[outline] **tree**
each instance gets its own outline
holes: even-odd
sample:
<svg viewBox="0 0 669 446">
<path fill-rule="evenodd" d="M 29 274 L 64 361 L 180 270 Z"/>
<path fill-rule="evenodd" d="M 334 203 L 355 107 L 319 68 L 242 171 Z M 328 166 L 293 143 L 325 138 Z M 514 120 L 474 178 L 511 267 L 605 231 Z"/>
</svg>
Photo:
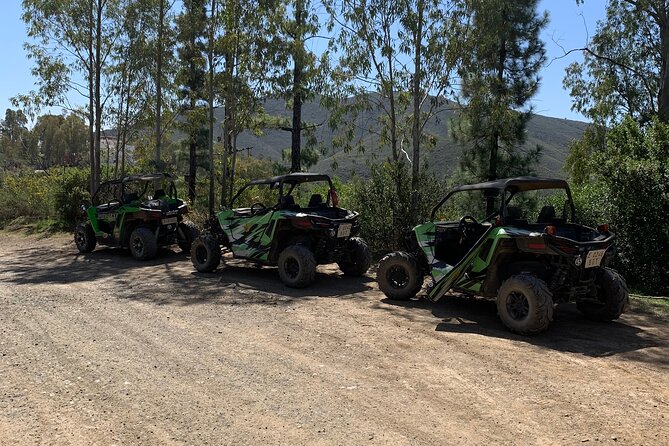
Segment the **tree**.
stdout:
<svg viewBox="0 0 669 446">
<path fill-rule="evenodd" d="M 186 121 L 183 127 L 187 134 L 187 142 L 189 149 L 188 195 L 192 203 L 195 198 L 195 190 L 197 167 L 197 151 L 203 140 L 202 135 L 206 120 L 204 110 L 201 103 L 206 97 L 204 92 L 205 82 L 205 45 L 204 40 L 206 36 L 206 0 L 183 0 L 183 12 L 177 17 L 178 37 L 179 44 L 178 53 L 181 69 L 178 75 L 178 81 L 181 86 L 180 97 L 187 103 Z"/>
<path fill-rule="evenodd" d="M 278 22 L 277 54 L 281 56 L 275 59 L 275 65 L 277 72 L 273 80 L 273 86 L 277 95 L 285 98 L 292 111 L 291 125 L 280 128 L 291 133 L 290 165 L 290 172 L 298 172 L 302 170 L 302 162 L 305 157 L 313 156 L 313 151 L 302 155 L 302 133 L 312 127 L 302 121 L 302 109 L 304 102 L 315 97 L 315 91 L 320 80 L 320 76 L 327 59 L 327 54 L 320 61 L 313 52 L 308 50 L 306 46 L 307 41 L 317 38 L 320 25 L 310 0 L 293 0 L 281 5 L 281 14 L 274 17 Z M 291 66 L 286 64 L 286 60 L 290 60 Z"/>
<path fill-rule="evenodd" d="M 328 9 L 330 16 L 329 29 L 336 32 L 331 45 L 331 53 L 339 55 L 338 65 L 333 72 L 332 90 L 326 104 L 333 109 L 329 125 L 336 131 L 343 130 L 343 136 L 335 138 L 335 143 L 343 146 L 345 150 L 353 149 L 351 142 L 358 137 L 358 148 L 364 150 L 364 144 L 370 142 L 361 136 L 366 132 L 376 135 L 379 148 L 390 148 L 384 175 L 377 178 L 393 178 L 393 192 L 397 199 L 390 202 L 394 240 L 396 246 L 403 230 L 414 224 L 419 215 L 418 208 L 420 181 L 421 146 L 435 140 L 424 132 L 426 123 L 445 106 L 447 92 L 454 67 L 453 51 L 450 46 L 451 4 L 429 0 L 405 0 L 398 2 L 375 0 L 345 0 L 339 3 L 329 1 Z M 408 165 L 411 165 L 411 192 L 405 191 Z M 411 141 L 411 155 L 405 147 Z"/>
<path fill-rule="evenodd" d="M 44 106 L 59 106 L 74 112 L 80 111 L 69 103 L 68 94 L 73 91 L 88 99 L 88 108 L 86 112 L 89 128 L 89 154 L 91 170 L 91 194 L 95 191 L 100 181 L 100 148 L 102 124 L 104 120 L 103 112 L 108 96 L 102 89 L 105 82 L 105 73 L 115 41 L 120 31 L 122 18 L 118 0 L 24 0 L 22 18 L 28 28 L 28 35 L 35 43 L 25 43 L 28 57 L 36 61 L 32 73 L 38 80 L 38 90 L 14 98 L 14 102 L 35 111 Z"/>
<path fill-rule="evenodd" d="M 596 32 L 586 47 L 577 49 L 584 52 L 584 61 L 572 63 L 567 69 L 563 83 L 574 99 L 573 108 L 599 124 L 608 125 L 619 122 L 627 115 L 640 122 L 648 122 L 656 115 L 664 122 L 669 122 L 669 6 L 665 0 L 609 0 L 605 19 L 598 24 Z"/>
<path fill-rule="evenodd" d="M 459 24 L 456 29 L 456 34 L 461 42 L 459 74 L 461 79 L 460 98 L 461 104 L 452 133 L 455 139 L 464 146 L 461 169 L 477 180 L 494 180 L 498 178 L 528 173 L 540 155 L 540 146 L 526 152 L 520 150 L 526 139 L 526 126 L 532 115 L 532 107 L 528 105 L 529 100 L 536 94 L 540 79 L 538 73 L 545 60 L 544 44 L 539 38 L 540 31 L 547 24 L 548 18 L 546 13 L 539 15 L 537 11 L 538 0 L 462 0 L 458 6 Z M 494 200 L 490 199 L 488 203 L 488 213 L 493 212 Z"/>
<path fill-rule="evenodd" d="M 29 133 L 27 126 L 28 120 L 24 113 L 20 110 L 6 109 L 4 118 L 0 123 L 0 161 L 4 167 L 16 167 L 28 160 L 28 152 L 26 144 L 26 139 Z"/>
<path fill-rule="evenodd" d="M 86 135 L 86 123 L 79 117 L 72 113 L 66 116 L 60 115 L 43 115 L 38 118 L 31 132 L 30 143 L 36 150 L 40 168 L 47 169 L 53 166 L 78 164 L 78 160 L 87 152 Z"/>
<path fill-rule="evenodd" d="M 136 136 L 141 129 L 149 124 L 148 115 L 151 109 L 150 105 L 153 99 L 153 91 L 149 80 L 152 76 L 152 68 L 154 56 L 151 34 L 156 27 L 154 9 L 156 0 L 127 0 L 123 7 L 126 11 L 126 18 L 112 54 L 113 63 L 110 69 L 112 98 L 109 109 L 113 117 L 116 128 L 116 135 L 114 169 L 114 176 L 125 174 L 125 151 L 128 141 Z"/>
<path fill-rule="evenodd" d="M 220 32 L 217 46 L 222 58 L 223 67 L 217 80 L 216 93 L 222 99 L 224 106 L 223 139 L 222 186 L 221 205 L 225 206 L 233 197 L 237 156 L 237 137 L 243 130 L 251 129 L 258 134 L 265 121 L 261 100 L 263 95 L 269 95 L 268 86 L 271 82 L 272 61 L 280 57 L 275 38 L 277 37 L 276 21 L 271 18 L 280 11 L 280 0 L 251 0 L 243 2 L 238 0 L 225 2 L 220 12 Z"/>
<path fill-rule="evenodd" d="M 455 44 L 451 41 L 449 30 L 453 17 L 450 3 L 436 0 L 405 0 L 400 21 L 402 28 L 400 35 L 404 44 L 400 48 L 401 52 L 410 57 L 413 70 L 410 74 L 410 92 L 412 103 L 411 130 L 412 149 L 411 200 L 411 208 L 414 215 L 419 208 L 420 156 L 422 142 L 430 141 L 424 133 L 425 125 L 447 103 L 444 94 L 451 85 L 451 76 L 455 67 L 457 54 L 455 50 Z"/>
</svg>

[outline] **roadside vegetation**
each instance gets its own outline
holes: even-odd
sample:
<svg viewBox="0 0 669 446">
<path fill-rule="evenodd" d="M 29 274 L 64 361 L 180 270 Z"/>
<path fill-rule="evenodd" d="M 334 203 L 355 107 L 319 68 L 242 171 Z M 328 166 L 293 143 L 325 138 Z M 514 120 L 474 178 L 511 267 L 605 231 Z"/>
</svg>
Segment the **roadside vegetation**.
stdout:
<svg viewBox="0 0 669 446">
<path fill-rule="evenodd" d="M 364 237 L 377 254 L 401 248 L 405 231 L 426 218 L 434 202 L 452 185 L 534 173 L 543 148 L 526 146 L 527 124 L 534 114 L 531 102 L 539 87 L 547 53 L 540 35 L 550 19 L 535 0 L 413 0 L 404 2 L 281 0 L 255 1 L 185 0 L 177 3 L 164 0 L 23 0 L 23 18 L 28 32 L 27 55 L 35 62 L 36 90 L 18 94 L 0 122 L 0 227 L 32 226 L 52 230 L 70 230 L 78 218 L 81 206 L 102 181 L 137 171 L 166 171 L 175 174 L 181 195 L 188 198 L 198 222 L 229 201 L 242 183 L 250 179 L 309 169 L 323 155 L 339 150 L 360 152 L 369 161 L 369 175 L 336 180 L 343 206 L 360 211 Z M 564 172 L 555 175 L 569 177 L 580 222 L 593 226 L 607 222 L 619 237 L 617 266 L 631 285 L 648 294 L 669 294 L 669 133 L 669 77 L 666 72 L 669 48 L 661 37 L 669 34 L 669 12 L 664 1 L 607 1 L 607 15 L 582 51 L 584 60 L 569 67 L 563 80 L 577 110 L 592 122 L 582 138 L 573 142 Z M 459 166 L 451 177 L 427 173 L 431 150 L 438 142 L 427 123 L 434 122 L 449 128 L 450 138 L 462 147 Z M 284 159 L 279 162 L 251 157 L 236 141 L 243 131 L 259 135 L 271 131 L 285 135 Z M 329 111 L 328 122 L 312 122 L 301 112 L 304 102 L 314 100 Z M 283 100 L 290 118 L 265 113 L 264 99 Z M 448 123 L 437 120 L 443 108 L 456 111 Z M 43 114 L 46 107 L 62 107 L 62 115 Z M 328 142 L 318 139 L 316 129 L 328 128 Z M 224 119 L 214 119 L 219 107 Z"/>
</svg>

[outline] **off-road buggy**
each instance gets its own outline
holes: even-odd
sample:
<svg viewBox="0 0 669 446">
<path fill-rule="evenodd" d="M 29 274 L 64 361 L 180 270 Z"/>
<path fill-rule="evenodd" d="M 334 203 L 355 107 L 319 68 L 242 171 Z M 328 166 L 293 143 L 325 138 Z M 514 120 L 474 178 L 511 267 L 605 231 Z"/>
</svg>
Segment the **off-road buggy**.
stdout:
<svg viewBox="0 0 669 446">
<path fill-rule="evenodd" d="M 563 180 L 521 177 L 456 187 L 433 208 L 430 221 L 416 226 L 407 238 L 407 251 L 389 253 L 381 261 L 376 275 L 380 288 L 390 299 L 410 299 L 420 291 L 426 274 L 431 274 L 432 281 L 426 297 L 435 302 L 451 290 L 464 295 L 480 296 L 496 300 L 499 317 L 510 330 L 523 334 L 537 333 L 546 329 L 553 317 L 554 304 L 575 302 L 582 313 L 590 319 L 608 321 L 618 318 L 628 306 L 628 293 L 625 281 L 617 272 L 609 268 L 615 254 L 614 237 L 606 223 L 594 229 L 575 223 L 575 212 L 568 183 Z M 556 205 L 562 215 L 556 216 Z M 463 216 L 463 209 L 471 209 Z"/>
<path fill-rule="evenodd" d="M 265 265 L 277 265 L 281 280 L 288 286 L 298 288 L 307 286 L 314 281 L 317 264 L 337 263 L 345 275 L 359 276 L 365 273 L 370 265 L 371 257 L 368 247 L 362 239 L 356 236 L 360 230 L 357 213 L 338 207 L 338 196 L 328 175 L 309 173 L 293 173 L 268 179 L 252 181 L 242 187 L 232 200 L 229 209 L 224 209 L 211 219 L 207 229 L 194 241 L 191 251 L 191 259 L 196 269 L 201 272 L 210 272 L 216 269 L 221 261 L 222 247 L 231 251 L 234 257 Z M 233 208 L 239 202 L 249 207 Z"/>
<path fill-rule="evenodd" d="M 74 237 L 76 245 L 80 252 L 85 253 L 93 251 L 97 243 L 114 247 L 129 248 L 134 258 L 143 260 L 153 258 L 159 246 L 166 246 L 177 244 L 185 252 L 190 252 L 191 243 L 199 234 L 197 227 L 183 218 L 188 212 L 188 206 L 181 200 L 177 198 L 176 188 L 171 176 L 165 173 L 131 175 L 102 183 L 92 198 L 92 207 L 82 206 L 88 221 L 79 225 L 76 229 Z"/>
</svg>

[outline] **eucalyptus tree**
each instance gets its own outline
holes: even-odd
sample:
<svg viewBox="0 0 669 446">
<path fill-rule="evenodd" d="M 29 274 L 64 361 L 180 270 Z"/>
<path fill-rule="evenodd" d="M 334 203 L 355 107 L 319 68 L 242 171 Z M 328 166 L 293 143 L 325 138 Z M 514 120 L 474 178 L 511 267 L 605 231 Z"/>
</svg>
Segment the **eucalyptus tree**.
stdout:
<svg viewBox="0 0 669 446">
<path fill-rule="evenodd" d="M 477 180 L 493 180 L 500 177 L 527 173 L 540 156 L 540 146 L 524 152 L 521 148 L 526 139 L 526 126 L 532 115 L 532 106 L 528 103 L 538 90 L 540 80 L 539 73 L 545 61 L 544 43 L 540 39 L 540 32 L 546 26 L 548 19 L 547 13 L 538 13 L 538 0 L 460 0 L 457 9 L 459 20 L 454 33 L 462 44 L 460 51 L 459 77 L 461 82 L 459 90 L 461 105 L 452 134 L 463 146 L 462 169 Z M 490 199 L 488 203 L 490 213 L 493 203 Z"/>
<path fill-rule="evenodd" d="M 30 59 L 34 61 L 32 72 L 37 80 L 37 90 L 14 98 L 14 102 L 36 110 L 44 106 L 58 106 L 74 112 L 80 111 L 70 100 L 70 94 L 77 93 L 88 101 L 88 107 L 85 113 L 89 127 L 89 154 L 91 170 L 91 194 L 100 182 L 100 153 L 101 133 L 106 102 L 109 96 L 105 91 L 106 69 L 110 63 L 115 41 L 121 31 L 123 18 L 119 6 L 119 0 L 24 0 L 22 20 L 26 23 L 30 41 L 24 45 Z"/>
<path fill-rule="evenodd" d="M 116 127 L 116 147 L 114 163 L 114 176 L 125 174 L 126 148 L 128 141 L 137 135 L 141 128 L 150 125 L 151 102 L 155 93 L 151 81 L 153 72 L 154 54 L 152 40 L 152 34 L 157 26 L 154 10 L 156 0 L 124 0 L 122 5 L 125 12 L 125 19 L 122 25 L 122 31 L 115 43 L 115 48 L 112 54 L 113 63 L 109 69 L 111 77 L 110 81 L 113 94 L 110 110 Z"/>
<path fill-rule="evenodd" d="M 340 55 L 337 66 L 333 71 L 335 93 L 330 104 L 336 108 L 331 123 L 336 129 L 344 126 L 344 137 L 335 140 L 347 150 L 353 148 L 350 144 L 356 132 L 350 126 L 360 126 L 360 118 L 366 114 L 377 115 L 363 131 L 376 135 L 380 146 L 390 148 L 390 162 L 402 171 L 411 163 L 411 209 L 415 209 L 418 196 L 422 145 L 435 140 L 425 133 L 425 124 L 447 105 L 447 96 L 451 89 L 456 55 L 450 33 L 453 14 L 451 2 L 432 0 L 403 0 L 395 3 L 377 0 L 345 0 L 328 2 L 328 9 L 330 14 L 329 29 L 335 32 L 331 53 Z M 401 196 L 400 172 L 396 176 L 396 196 Z M 411 140 L 411 156 L 406 147 Z"/>
<path fill-rule="evenodd" d="M 276 43 L 277 30 L 272 16 L 279 10 L 280 0 L 232 0 L 222 2 L 218 13 L 214 64 L 216 68 L 214 93 L 224 105 L 223 136 L 223 149 L 222 190 L 221 203 L 224 207 L 233 196 L 235 170 L 238 150 L 237 137 L 243 131 L 248 129 L 259 133 L 264 122 L 262 103 L 271 82 L 271 62 L 280 52 Z"/>
<path fill-rule="evenodd" d="M 598 124 L 608 126 L 619 122 L 627 115 L 639 122 L 647 123 L 656 115 L 664 122 L 669 122 L 669 3 L 665 0 L 609 0 L 606 9 L 606 17 L 598 23 L 596 31 L 585 47 L 569 51 L 583 51 L 583 62 L 575 62 L 567 68 L 564 84 L 574 100 L 573 108 Z"/>
</svg>

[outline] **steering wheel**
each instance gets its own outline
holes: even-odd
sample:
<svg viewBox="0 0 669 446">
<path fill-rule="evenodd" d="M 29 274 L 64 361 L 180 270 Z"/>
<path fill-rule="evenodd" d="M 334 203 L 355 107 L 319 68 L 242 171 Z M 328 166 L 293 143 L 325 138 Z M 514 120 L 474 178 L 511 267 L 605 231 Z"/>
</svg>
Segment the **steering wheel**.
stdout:
<svg viewBox="0 0 669 446">
<path fill-rule="evenodd" d="M 458 228 L 461 234 L 462 238 L 467 239 L 469 236 L 470 228 L 478 224 L 477 220 L 473 217 L 469 215 L 464 215 L 459 221 L 459 226 Z"/>
<path fill-rule="evenodd" d="M 260 211 L 264 210 L 267 208 L 266 207 L 263 203 L 257 202 L 255 203 L 253 203 L 250 209 L 251 209 L 251 214 L 253 215 Z"/>
</svg>

